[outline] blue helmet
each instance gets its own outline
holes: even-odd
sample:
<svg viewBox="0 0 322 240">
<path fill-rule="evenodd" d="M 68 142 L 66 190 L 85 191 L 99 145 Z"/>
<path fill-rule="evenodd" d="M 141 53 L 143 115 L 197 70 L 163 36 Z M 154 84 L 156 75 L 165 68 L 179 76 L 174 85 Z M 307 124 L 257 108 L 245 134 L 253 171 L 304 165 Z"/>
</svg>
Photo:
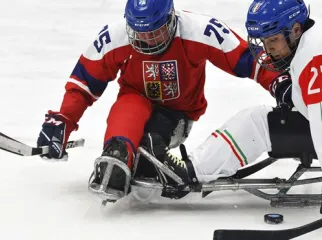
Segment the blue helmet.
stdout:
<svg viewBox="0 0 322 240">
<path fill-rule="evenodd" d="M 248 11 L 247 18 L 246 26 L 247 30 L 249 36 L 257 38 L 262 38 L 270 36 L 282 31 L 283 30 L 291 30 L 293 25 L 297 22 L 303 24 L 308 17 L 308 10 L 306 6 L 302 0 L 255 0 L 251 5 Z"/>
<path fill-rule="evenodd" d="M 282 59 L 282 61 L 276 61 L 272 58 L 271 64 L 273 64 L 276 69 L 281 68 L 280 70 L 287 69 L 295 53 L 299 39 L 295 41 L 290 40 L 290 34 L 295 23 L 299 23 L 303 26 L 308 18 L 308 10 L 303 0 L 254 0 L 250 6 L 248 11 L 246 24 L 249 46 L 255 55 L 258 53 L 259 45 L 259 39 L 263 39 L 279 33 L 283 33 L 289 47 L 292 51 L 292 55 L 287 58 Z"/>
<path fill-rule="evenodd" d="M 135 50 L 141 53 L 150 55 L 159 54 L 166 50 L 173 38 L 176 30 L 176 18 L 175 16 L 173 0 L 128 0 L 125 9 L 125 16 L 127 24 L 127 31 L 130 43 Z"/>
</svg>

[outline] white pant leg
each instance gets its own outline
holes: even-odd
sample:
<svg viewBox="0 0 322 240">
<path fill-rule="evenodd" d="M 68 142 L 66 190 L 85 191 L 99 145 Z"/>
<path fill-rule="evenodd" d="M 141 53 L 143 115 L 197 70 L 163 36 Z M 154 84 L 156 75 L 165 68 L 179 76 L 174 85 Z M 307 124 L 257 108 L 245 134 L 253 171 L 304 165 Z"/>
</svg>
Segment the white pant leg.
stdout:
<svg viewBox="0 0 322 240">
<path fill-rule="evenodd" d="M 242 110 L 230 119 L 220 128 L 216 130 L 194 151 L 190 154 L 190 158 L 193 164 L 199 182 L 209 182 L 218 179 L 219 177 L 230 176 L 236 173 L 237 170 L 243 166 L 255 161 L 263 152 L 271 151 L 271 144 L 268 127 L 267 114 L 272 111 L 272 107 L 266 106 L 258 106 Z"/>
</svg>

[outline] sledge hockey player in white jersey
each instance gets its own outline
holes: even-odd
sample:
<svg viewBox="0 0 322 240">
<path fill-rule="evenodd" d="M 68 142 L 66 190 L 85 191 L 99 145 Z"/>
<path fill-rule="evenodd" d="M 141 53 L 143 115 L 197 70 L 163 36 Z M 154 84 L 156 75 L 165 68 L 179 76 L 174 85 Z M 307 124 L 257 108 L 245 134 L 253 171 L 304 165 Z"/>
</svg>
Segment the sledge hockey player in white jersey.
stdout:
<svg viewBox="0 0 322 240">
<path fill-rule="evenodd" d="M 263 152 L 275 152 L 284 157 L 301 157 L 307 153 L 311 157 L 318 158 L 322 167 L 322 94 L 321 90 L 322 84 L 322 23 L 309 17 L 308 9 L 302 0 L 255 0 L 251 5 L 248 12 L 246 26 L 248 33 L 249 48 L 260 65 L 268 69 L 276 70 L 281 73 L 270 85 L 270 92 L 277 100 L 277 108 L 262 106 L 245 109 L 234 116 L 218 129 L 214 129 L 211 135 L 195 150 L 189 156 L 188 161 L 173 157 L 168 160 L 176 163 L 176 168 L 180 168 L 181 178 L 185 179 L 194 172 L 196 179 L 189 179 L 190 183 L 197 180 L 203 184 L 220 178 L 234 175 L 238 169 L 256 160 Z M 262 55 L 256 53 L 264 47 Z M 298 111 L 294 111 L 294 106 Z"/>
<path fill-rule="evenodd" d="M 267 106 L 252 107 L 244 110 L 235 115 L 220 128 L 214 131 L 197 149 L 190 153 L 188 162 L 193 168 L 187 166 L 187 161 L 173 157 L 173 161 L 177 163 L 177 167 L 182 169 L 182 179 L 194 171 L 198 181 L 203 183 L 212 181 L 222 177 L 233 176 L 238 169 L 254 161 L 264 152 L 274 152 L 285 157 L 301 157 L 305 153 L 311 154 L 314 158 L 318 158 L 322 167 L 322 94 L 321 90 L 322 84 L 322 23 L 311 19 L 305 3 L 301 0 L 255 0 L 251 5 L 248 12 L 246 26 L 248 33 L 249 47 L 260 65 L 268 69 L 276 70 L 282 73 L 270 84 L 270 92 L 276 99 L 278 107 L 274 108 Z M 261 55 L 257 55 L 258 49 L 262 47 L 265 49 Z M 296 113 L 293 107 L 299 111 Z"/>
</svg>

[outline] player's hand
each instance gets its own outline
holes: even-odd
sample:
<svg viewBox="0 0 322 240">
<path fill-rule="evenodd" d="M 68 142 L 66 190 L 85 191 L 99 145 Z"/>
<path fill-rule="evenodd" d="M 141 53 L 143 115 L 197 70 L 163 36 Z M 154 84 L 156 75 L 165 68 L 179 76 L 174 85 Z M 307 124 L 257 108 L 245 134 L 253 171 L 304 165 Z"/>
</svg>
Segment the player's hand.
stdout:
<svg viewBox="0 0 322 240">
<path fill-rule="evenodd" d="M 269 86 L 269 90 L 272 96 L 276 98 L 277 106 L 286 105 L 291 109 L 294 105 L 292 101 L 292 82 L 290 74 L 286 72 L 280 75 L 273 80 Z"/>
<path fill-rule="evenodd" d="M 47 160 L 48 159 L 60 161 L 68 161 L 68 155 L 65 149 L 70 133 L 77 128 L 77 124 L 74 123 L 62 115 L 56 112 L 49 111 L 49 113 L 45 115 L 45 121 L 42 126 L 42 129 L 39 135 L 37 142 L 37 147 L 45 146 L 49 146 L 49 150 L 48 154 L 41 155 L 42 158 Z"/>
</svg>

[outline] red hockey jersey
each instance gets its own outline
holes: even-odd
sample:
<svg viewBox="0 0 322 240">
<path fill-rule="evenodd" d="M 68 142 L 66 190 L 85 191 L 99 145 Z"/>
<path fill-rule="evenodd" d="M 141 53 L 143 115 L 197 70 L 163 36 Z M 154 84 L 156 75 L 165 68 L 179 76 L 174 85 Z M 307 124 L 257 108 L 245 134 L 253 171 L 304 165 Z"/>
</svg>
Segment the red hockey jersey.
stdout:
<svg viewBox="0 0 322 240">
<path fill-rule="evenodd" d="M 267 89 L 270 82 L 277 74 L 261 68 L 255 61 L 248 48 L 247 42 L 242 39 L 222 22 L 210 16 L 181 11 L 176 11 L 177 27 L 175 36 L 169 48 L 161 55 L 152 56 L 140 54 L 133 49 L 129 43 L 126 31 L 126 24 L 125 19 L 121 22 L 105 26 L 96 39 L 80 58 L 66 86 L 66 93 L 60 111 L 64 115 L 76 123 L 88 107 L 102 95 L 109 82 L 115 79 L 119 72 L 120 95 L 133 92 L 144 96 L 149 99 L 155 104 L 161 105 L 172 110 L 182 111 L 193 120 L 197 120 L 206 111 L 207 103 L 204 94 L 204 88 L 206 75 L 205 70 L 207 60 L 217 67 L 233 75 L 244 78 L 252 78 Z"/>
</svg>

